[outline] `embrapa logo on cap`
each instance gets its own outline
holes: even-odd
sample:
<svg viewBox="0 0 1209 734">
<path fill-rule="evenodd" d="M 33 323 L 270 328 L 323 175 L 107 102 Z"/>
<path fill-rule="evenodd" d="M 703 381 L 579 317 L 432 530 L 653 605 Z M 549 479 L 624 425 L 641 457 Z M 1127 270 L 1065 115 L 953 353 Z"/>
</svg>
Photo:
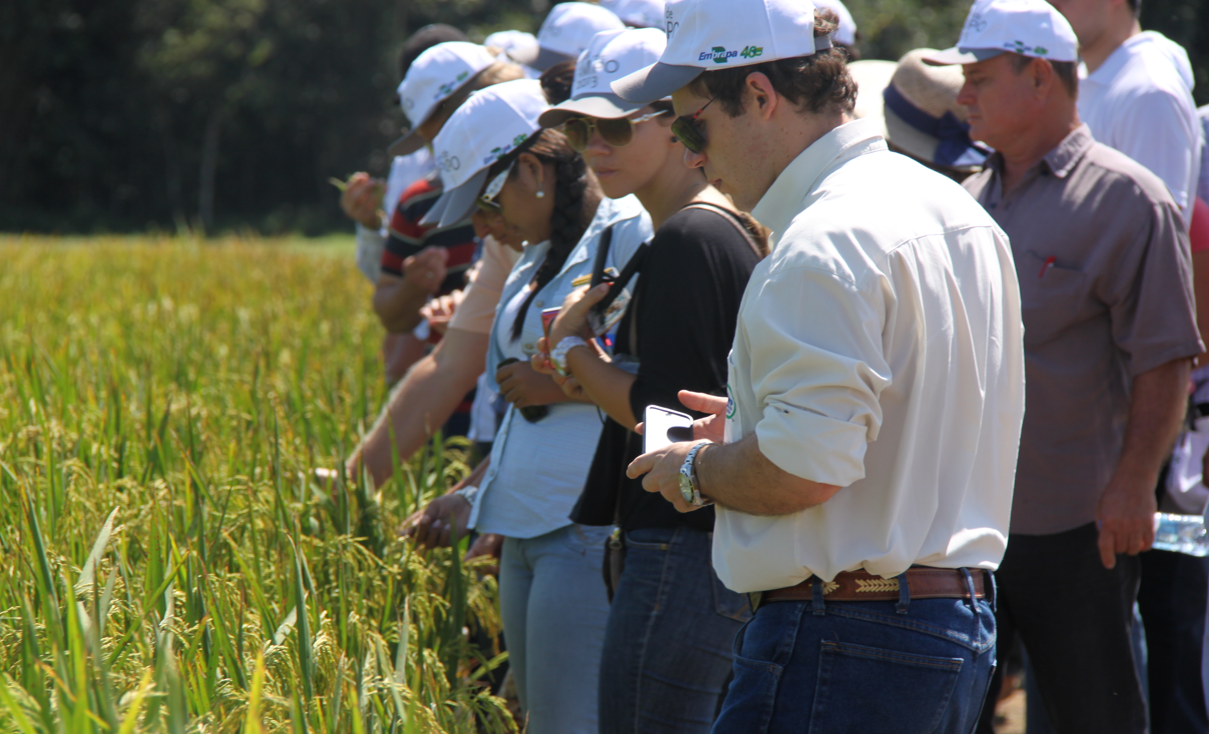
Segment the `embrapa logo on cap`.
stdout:
<svg viewBox="0 0 1209 734">
<path fill-rule="evenodd" d="M 526 140 L 528 136 L 522 133 L 517 135 L 510 143 L 492 149 L 488 155 L 484 157 L 483 164 L 488 165 L 500 159 L 509 153 L 512 149 L 521 144 Z"/>
<path fill-rule="evenodd" d="M 1004 43 L 1004 48 L 1010 51 L 1023 55 L 1030 55 L 1040 57 L 1045 57 L 1048 53 L 1047 49 L 1039 46 L 1035 47 L 1030 47 L 1026 44 L 1018 40 Z"/>
<path fill-rule="evenodd" d="M 436 93 L 433 97 L 433 100 L 447 96 L 453 92 L 457 87 L 462 82 L 469 76 L 469 71 L 464 71 L 453 80 L 441 85 Z"/>
<path fill-rule="evenodd" d="M 744 47 L 741 51 L 732 50 L 728 50 L 720 46 L 715 46 L 709 51 L 701 52 L 698 61 L 706 61 L 711 59 L 718 64 L 726 64 L 730 58 L 740 57 L 746 59 L 755 58 L 761 56 L 763 52 L 763 47 L 749 46 Z"/>
</svg>

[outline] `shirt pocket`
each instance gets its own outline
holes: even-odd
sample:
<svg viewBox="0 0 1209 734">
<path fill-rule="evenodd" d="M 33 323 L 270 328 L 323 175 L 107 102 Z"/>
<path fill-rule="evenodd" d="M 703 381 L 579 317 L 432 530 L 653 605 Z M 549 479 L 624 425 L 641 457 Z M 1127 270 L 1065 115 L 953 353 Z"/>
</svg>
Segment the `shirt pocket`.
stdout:
<svg viewBox="0 0 1209 734">
<path fill-rule="evenodd" d="M 1024 342 L 1027 349 L 1045 344 L 1056 338 L 1072 325 L 1083 319 L 1089 295 L 1090 279 L 1080 270 L 1025 250 L 1016 261 L 1022 301 L 1022 316 L 1025 329 Z"/>
</svg>

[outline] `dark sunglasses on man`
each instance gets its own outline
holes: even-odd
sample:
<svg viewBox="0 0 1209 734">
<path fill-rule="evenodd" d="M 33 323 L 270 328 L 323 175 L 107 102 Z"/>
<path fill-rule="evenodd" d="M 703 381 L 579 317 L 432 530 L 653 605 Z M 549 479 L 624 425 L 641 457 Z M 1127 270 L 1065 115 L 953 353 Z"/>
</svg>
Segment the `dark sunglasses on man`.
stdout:
<svg viewBox="0 0 1209 734">
<path fill-rule="evenodd" d="M 714 97 L 695 113 L 690 116 L 678 116 L 671 126 L 671 133 L 690 151 L 696 154 L 702 153 L 706 145 L 706 139 L 696 123 L 697 118 L 718 98 Z"/>
<path fill-rule="evenodd" d="M 590 143 L 594 132 L 598 132 L 606 143 L 613 147 L 624 147 L 630 144 L 633 138 L 633 127 L 667 113 L 666 109 L 635 118 L 606 118 L 578 117 L 570 119 L 560 127 L 570 146 L 577 152 L 583 153 Z"/>
</svg>

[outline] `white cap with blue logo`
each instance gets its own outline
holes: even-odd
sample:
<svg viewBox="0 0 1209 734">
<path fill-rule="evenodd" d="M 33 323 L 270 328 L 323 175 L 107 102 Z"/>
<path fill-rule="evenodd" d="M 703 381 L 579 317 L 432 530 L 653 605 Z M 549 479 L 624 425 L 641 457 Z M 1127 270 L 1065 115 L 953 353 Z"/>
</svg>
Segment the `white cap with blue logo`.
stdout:
<svg viewBox="0 0 1209 734">
<path fill-rule="evenodd" d="M 661 29 L 645 28 L 601 32 L 595 36 L 589 46 L 579 58 L 574 75 L 571 98 L 544 113 L 540 120 L 544 127 L 555 127 L 573 117 L 586 116 L 609 119 L 623 117 L 640 109 L 645 105 L 625 101 L 613 93 L 610 85 L 613 81 L 658 61 L 666 46 L 666 35 Z"/>
<path fill-rule="evenodd" d="M 985 60 L 1006 52 L 1061 62 L 1078 62 L 1078 39 L 1066 18 L 1046 0 L 978 0 L 971 9 L 956 47 L 929 55 L 923 61 L 936 65 L 966 64 Z"/>
<path fill-rule="evenodd" d="M 423 219 L 421 224 L 447 226 L 463 220 L 472 213 L 476 199 L 482 191 L 490 166 L 507 155 L 541 129 L 537 119 L 549 106 L 538 80 L 521 79 L 498 84 L 473 93 L 451 116 L 432 144 L 444 192 Z"/>
<path fill-rule="evenodd" d="M 415 132 L 427 120 L 439 104 L 453 95 L 482 71 L 496 62 L 496 58 L 483 46 L 467 42 L 444 42 L 428 48 L 413 61 L 406 76 L 397 89 L 401 107 L 411 124 L 410 131 L 390 146 L 389 153 L 395 156 L 410 154 L 424 146 L 426 141 Z"/>
<path fill-rule="evenodd" d="M 613 82 L 612 91 L 628 101 L 646 103 L 669 96 L 704 72 L 735 66 L 751 65 L 774 60 L 807 56 L 831 47 L 831 37 L 814 38 L 815 6 L 808 0 L 673 0 L 665 5 L 664 28 L 668 39 L 667 46 L 658 63 Z"/>
</svg>

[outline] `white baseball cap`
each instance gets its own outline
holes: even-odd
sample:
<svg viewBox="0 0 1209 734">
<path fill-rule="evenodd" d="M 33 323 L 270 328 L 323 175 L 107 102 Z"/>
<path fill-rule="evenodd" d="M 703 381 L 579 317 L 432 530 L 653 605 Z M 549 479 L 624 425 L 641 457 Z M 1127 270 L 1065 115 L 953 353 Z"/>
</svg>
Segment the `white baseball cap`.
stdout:
<svg viewBox="0 0 1209 734">
<path fill-rule="evenodd" d="M 627 102 L 614 94 L 610 86 L 611 82 L 658 61 L 667 44 L 666 34 L 660 29 L 645 28 L 604 31 L 597 34 L 578 60 L 573 81 L 571 98 L 543 113 L 539 120 L 543 127 L 556 127 L 571 118 L 583 115 L 607 119 L 622 117 L 642 108 L 643 104 Z"/>
<path fill-rule="evenodd" d="M 834 34 L 834 41 L 849 46 L 855 45 L 857 28 L 854 18 L 841 0 L 813 0 L 816 8 L 832 10 L 837 15 L 839 22 L 838 27 Z"/>
<path fill-rule="evenodd" d="M 517 30 L 496 31 L 487 36 L 483 43 L 485 47 L 498 49 L 505 54 L 524 47 L 536 47 L 538 43 L 536 38 L 533 34 Z"/>
<path fill-rule="evenodd" d="M 433 143 L 436 163 L 444 188 L 443 193 L 422 220 L 423 225 L 439 224 L 444 227 L 463 220 L 473 211 L 475 200 L 483 189 L 490 166 L 542 129 L 537 119 L 549 105 L 538 80 L 522 79 L 501 83 L 475 92 L 453 113 Z"/>
<path fill-rule="evenodd" d="M 439 104 L 453 95 L 479 73 L 494 63 L 497 59 L 483 46 L 467 42 L 444 42 L 428 48 L 414 60 L 398 89 L 401 108 L 411 123 L 411 129 L 389 147 L 388 153 L 393 156 L 409 155 L 424 146 L 426 141 L 417 134 L 417 129 L 428 119 Z"/>
<path fill-rule="evenodd" d="M 614 13 L 598 5 L 581 2 L 567 2 L 554 5 L 537 34 L 538 47 L 527 47 L 511 50 L 508 55 L 515 61 L 543 72 L 561 61 L 574 60 L 584 51 L 595 34 L 601 31 L 625 29 L 625 25 Z"/>
<path fill-rule="evenodd" d="M 969 13 L 956 47 L 932 54 L 924 59 L 928 64 L 941 65 L 975 63 L 1008 51 L 1027 56 L 1062 62 L 1078 62 L 1078 40 L 1070 24 L 1062 14 L 1045 0 L 977 0 Z"/>
<path fill-rule="evenodd" d="M 664 0 L 601 0 L 600 5 L 617 15 L 625 25 L 636 28 L 663 28 Z"/>
<path fill-rule="evenodd" d="M 832 45 L 830 37 L 814 38 L 814 5 L 808 0 L 673 0 L 666 5 L 665 18 L 668 45 L 659 62 L 612 83 L 612 89 L 618 96 L 629 101 L 646 103 L 666 97 L 689 83 L 706 71 L 811 55 Z"/>
</svg>

